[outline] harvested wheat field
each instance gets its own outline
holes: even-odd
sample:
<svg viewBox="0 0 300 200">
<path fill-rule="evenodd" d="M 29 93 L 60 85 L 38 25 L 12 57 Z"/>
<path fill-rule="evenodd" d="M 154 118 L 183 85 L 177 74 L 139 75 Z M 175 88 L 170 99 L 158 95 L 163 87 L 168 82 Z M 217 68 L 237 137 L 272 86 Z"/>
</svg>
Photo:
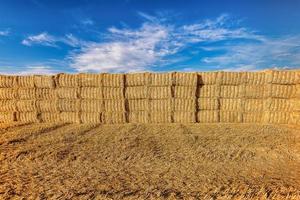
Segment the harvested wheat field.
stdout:
<svg viewBox="0 0 300 200">
<path fill-rule="evenodd" d="M 235 124 L 134 124 L 112 125 L 70 124 L 49 123 L 43 124 L 33 124 L 15 123 L 15 124 L 0 124 L 0 199 L 300 199 L 300 128 L 294 126 Z"/>
</svg>

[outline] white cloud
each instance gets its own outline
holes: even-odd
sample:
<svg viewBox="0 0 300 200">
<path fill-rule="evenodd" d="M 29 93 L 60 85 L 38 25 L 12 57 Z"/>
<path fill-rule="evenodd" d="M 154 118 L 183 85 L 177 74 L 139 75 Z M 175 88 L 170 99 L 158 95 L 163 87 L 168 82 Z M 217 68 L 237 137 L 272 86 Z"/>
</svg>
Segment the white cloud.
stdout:
<svg viewBox="0 0 300 200">
<path fill-rule="evenodd" d="M 58 70 L 56 70 L 49 66 L 42 66 L 37 65 L 33 66 L 28 66 L 22 69 L 22 70 L 12 67 L 7 67 L 7 69 L 5 70 L 0 70 L 0 74 L 11 75 L 48 75 L 55 74 L 61 72 Z"/>
<path fill-rule="evenodd" d="M 88 18 L 83 20 L 82 19 L 81 24 L 86 25 L 94 25 L 94 21 Z"/>
<path fill-rule="evenodd" d="M 7 30 L 4 30 L 0 31 L 0 36 L 7 36 L 11 33 L 10 32 L 7 28 Z"/>
</svg>

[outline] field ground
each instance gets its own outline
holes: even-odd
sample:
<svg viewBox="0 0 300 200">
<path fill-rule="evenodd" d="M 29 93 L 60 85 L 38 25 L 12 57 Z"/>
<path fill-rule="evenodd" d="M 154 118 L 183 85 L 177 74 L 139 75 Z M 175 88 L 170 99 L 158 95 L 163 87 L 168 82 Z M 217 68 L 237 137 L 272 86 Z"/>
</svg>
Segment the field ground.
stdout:
<svg viewBox="0 0 300 200">
<path fill-rule="evenodd" d="M 142 125 L 129 124 L 121 125 L 53 124 L 22 124 L 0 124 L 0 199 L 48 199 L 283 199 L 300 199 L 300 131 L 299 127 L 267 125 L 228 124 L 204 124 L 182 125 L 178 124 Z"/>
</svg>

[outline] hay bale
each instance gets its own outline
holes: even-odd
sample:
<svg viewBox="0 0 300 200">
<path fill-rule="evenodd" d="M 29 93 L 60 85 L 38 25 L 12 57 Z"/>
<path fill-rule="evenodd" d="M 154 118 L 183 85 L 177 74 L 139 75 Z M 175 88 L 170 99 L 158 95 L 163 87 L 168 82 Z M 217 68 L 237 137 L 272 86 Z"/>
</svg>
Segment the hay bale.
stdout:
<svg viewBox="0 0 300 200">
<path fill-rule="evenodd" d="M 288 124 L 290 120 L 290 112 L 265 112 L 264 115 L 264 120 L 266 123 L 277 124 Z"/>
<path fill-rule="evenodd" d="M 261 123 L 263 118 L 263 113 L 261 112 L 247 112 L 243 113 L 243 122 L 246 123 Z"/>
<path fill-rule="evenodd" d="M 60 99 L 56 102 L 58 102 L 58 107 L 59 111 L 66 112 L 79 112 L 80 110 L 80 100 L 76 100 L 64 99 Z"/>
<path fill-rule="evenodd" d="M 60 87 L 78 87 L 79 85 L 79 75 L 75 74 L 57 74 L 56 78 L 57 82 L 57 86 Z"/>
<path fill-rule="evenodd" d="M 0 112 L 0 121 L 1 123 L 10 122 L 16 121 L 15 114 L 15 112 Z"/>
<path fill-rule="evenodd" d="M 159 99 L 172 98 L 172 90 L 170 86 L 159 86 L 161 87 L 157 86 L 159 87 L 148 87 L 148 92 L 150 100 L 151 99 Z"/>
<path fill-rule="evenodd" d="M 174 122 L 177 123 L 195 123 L 196 121 L 196 113 L 194 112 L 177 111 L 176 111 L 175 111 L 173 115 Z"/>
<path fill-rule="evenodd" d="M 44 100 L 54 99 L 58 98 L 57 91 L 55 89 L 45 88 L 38 88 L 34 91 L 36 91 L 36 95 L 35 98 L 38 99 L 46 99 Z"/>
<path fill-rule="evenodd" d="M 174 78 L 174 84 L 177 86 L 186 86 L 197 87 L 198 79 L 197 73 L 185 73 L 177 72 L 173 74 Z"/>
<path fill-rule="evenodd" d="M 94 87 L 96 88 L 90 87 L 82 87 L 80 93 L 80 97 L 84 99 L 103 99 L 103 88 L 99 87 Z"/>
<path fill-rule="evenodd" d="M 270 97 L 277 98 L 293 98 L 297 96 L 297 89 L 296 85 L 272 85 L 271 84 Z"/>
<path fill-rule="evenodd" d="M 103 112 L 104 110 L 104 101 L 102 100 L 82 100 L 81 103 L 81 111 L 84 112 Z"/>
<path fill-rule="evenodd" d="M 220 122 L 227 123 L 239 123 L 243 121 L 242 114 L 242 112 L 230 111 L 220 111 Z"/>
<path fill-rule="evenodd" d="M 125 86 L 143 86 L 148 85 L 149 81 L 149 73 L 135 73 L 133 74 L 125 74 Z"/>
<path fill-rule="evenodd" d="M 196 97 L 197 87 L 181 86 L 174 86 L 174 97 L 177 98 L 194 98 Z"/>
<path fill-rule="evenodd" d="M 289 100 L 292 102 L 290 102 L 291 106 L 291 109 L 294 111 L 300 111 L 300 99 L 293 99 Z"/>
<path fill-rule="evenodd" d="M 102 88 L 103 90 L 103 98 L 106 99 L 123 99 L 124 97 L 124 88 L 118 87 L 106 87 Z"/>
<path fill-rule="evenodd" d="M 16 115 L 17 121 L 22 122 L 30 122 L 34 123 L 35 122 L 39 122 L 38 115 L 38 113 L 36 112 L 20 112 L 16 113 Z"/>
<path fill-rule="evenodd" d="M 36 103 L 36 108 L 38 112 L 57 112 L 59 111 L 58 106 L 58 101 L 56 99 L 53 99 L 49 100 L 37 100 Z"/>
<path fill-rule="evenodd" d="M 25 88 L 33 88 L 35 87 L 34 80 L 34 76 L 18 76 L 17 79 L 17 83 L 18 87 Z"/>
<path fill-rule="evenodd" d="M 39 112 L 39 117 L 41 122 L 46 123 L 62 122 L 60 120 L 60 113 L 58 112 L 41 112 L 40 114 Z"/>
<path fill-rule="evenodd" d="M 67 123 L 80 123 L 80 116 L 79 112 L 61 112 L 60 115 L 59 120 L 60 118 L 60 122 Z"/>
<path fill-rule="evenodd" d="M 219 72 L 199 72 L 198 75 L 198 84 L 201 85 L 211 85 L 218 84 L 219 82 L 218 77 L 218 73 L 221 73 Z"/>
<path fill-rule="evenodd" d="M 34 78 L 34 83 L 36 88 L 54 88 L 55 86 L 54 76 L 45 76 L 35 75 Z"/>
<path fill-rule="evenodd" d="M 220 97 L 223 98 L 240 98 L 244 96 L 244 91 L 242 86 L 224 85 L 223 84 L 220 88 Z"/>
<path fill-rule="evenodd" d="M 174 73 L 150 73 L 149 76 L 149 85 L 152 86 L 172 86 L 173 82 L 172 74 Z"/>
<path fill-rule="evenodd" d="M 0 100 L 0 112 L 9 112 L 16 111 L 16 100 Z"/>
<path fill-rule="evenodd" d="M 97 124 L 101 123 L 101 113 L 91 112 L 83 112 L 81 113 L 80 114 L 80 119 L 82 123 L 92 123 Z"/>
<path fill-rule="evenodd" d="M 170 112 L 152 112 L 152 110 L 149 114 L 149 123 L 172 123 L 172 113 Z"/>
<path fill-rule="evenodd" d="M 198 98 L 197 103 L 198 101 L 198 106 L 197 106 L 199 110 L 218 110 L 219 108 L 219 102 L 217 98 Z"/>
<path fill-rule="evenodd" d="M 0 75 L 0 88 L 11 88 L 16 86 L 17 82 L 17 78 L 16 76 L 12 76 Z"/>
<path fill-rule="evenodd" d="M 149 121 L 149 115 L 147 111 L 132 111 L 134 112 L 129 112 L 128 115 L 128 122 L 131 123 L 148 123 Z"/>
<path fill-rule="evenodd" d="M 103 122 L 106 124 L 121 124 L 126 123 L 126 113 L 124 112 L 105 112 L 101 115 L 103 116 Z"/>
<path fill-rule="evenodd" d="M 296 91 L 295 98 L 296 98 L 300 99 L 300 84 L 298 84 L 294 87 L 296 87 Z"/>
<path fill-rule="evenodd" d="M 296 74 L 300 72 L 289 70 L 291 71 L 271 71 L 271 83 L 276 84 L 295 84 L 299 83 L 299 78 Z"/>
<path fill-rule="evenodd" d="M 288 112 L 293 111 L 293 107 L 292 102 L 290 99 L 267 99 L 265 100 L 264 101 L 264 106 L 265 110 L 272 111 L 277 111 Z"/>
<path fill-rule="evenodd" d="M 145 99 L 132 99 L 134 100 L 129 100 L 127 101 L 127 105 L 128 111 L 146 111 L 150 109 L 148 109 L 149 105 L 149 101 Z"/>
<path fill-rule="evenodd" d="M 246 72 L 246 76 L 245 80 L 246 84 L 251 85 L 264 85 L 268 83 L 267 74 L 264 72 Z"/>
<path fill-rule="evenodd" d="M 114 100 L 104 100 L 104 108 L 106 112 L 125 112 L 125 100 L 120 99 L 116 100 L 118 99 Z"/>
<path fill-rule="evenodd" d="M 260 112 L 265 110 L 266 108 L 264 106 L 264 100 L 262 99 L 245 99 L 244 102 L 244 111 L 247 112 Z"/>
<path fill-rule="evenodd" d="M 103 86 L 102 79 L 102 74 L 80 74 L 79 77 L 79 83 L 80 81 L 79 85 L 82 87 L 101 87 Z"/>
<path fill-rule="evenodd" d="M 12 88 L 0 88 L 0 99 L 6 100 L 11 99 L 15 99 L 17 96 L 17 90 Z"/>
<path fill-rule="evenodd" d="M 220 87 L 216 85 L 203 85 L 199 86 L 196 92 L 196 96 L 202 98 L 215 97 L 219 97 L 220 95 Z"/>
<path fill-rule="evenodd" d="M 247 73 L 243 72 L 221 72 L 217 75 L 219 76 L 220 84 L 223 85 L 240 85 L 245 83 Z"/>
<path fill-rule="evenodd" d="M 220 106 L 220 110 L 229 111 L 242 111 L 242 99 L 235 99 L 221 98 L 220 100 L 219 98 Z"/>
<path fill-rule="evenodd" d="M 17 89 L 17 93 L 16 91 L 18 99 L 23 100 L 28 100 L 35 99 L 36 97 L 36 89 L 34 88 L 21 88 Z M 1 91 L 0 93 L 1 95 Z"/>
<path fill-rule="evenodd" d="M 219 122 L 219 111 L 204 110 L 202 111 L 198 111 L 197 114 L 197 122 L 202 123 L 215 123 Z"/>
<path fill-rule="evenodd" d="M 176 111 L 191 111 L 195 112 L 196 110 L 196 101 L 195 97 L 194 99 L 180 99 L 176 98 L 174 99 L 173 100 L 173 110 Z"/>
<path fill-rule="evenodd" d="M 300 125 L 300 112 L 291 112 L 290 115 L 290 119 L 289 124 Z"/>
<path fill-rule="evenodd" d="M 57 88 L 56 91 L 57 93 L 57 97 L 63 99 L 78 99 L 80 90 L 79 88 Z"/>
<path fill-rule="evenodd" d="M 125 98 L 130 99 L 144 99 L 148 98 L 148 91 L 147 86 L 138 86 L 136 87 L 126 87 L 125 92 Z"/>
<path fill-rule="evenodd" d="M 243 96 L 246 98 L 265 98 L 269 96 L 270 90 L 269 92 L 269 87 L 266 85 L 245 85 L 244 88 Z"/>
<path fill-rule="evenodd" d="M 22 112 L 31 112 L 36 111 L 36 101 L 34 100 L 20 100 L 16 102 L 17 111 Z"/>
<path fill-rule="evenodd" d="M 104 74 L 102 75 L 103 81 L 103 86 L 108 87 L 124 87 L 124 74 Z"/>
<path fill-rule="evenodd" d="M 154 100 L 149 100 L 149 110 L 152 111 L 172 111 L 173 106 L 172 105 L 172 99 L 152 99 Z"/>
</svg>

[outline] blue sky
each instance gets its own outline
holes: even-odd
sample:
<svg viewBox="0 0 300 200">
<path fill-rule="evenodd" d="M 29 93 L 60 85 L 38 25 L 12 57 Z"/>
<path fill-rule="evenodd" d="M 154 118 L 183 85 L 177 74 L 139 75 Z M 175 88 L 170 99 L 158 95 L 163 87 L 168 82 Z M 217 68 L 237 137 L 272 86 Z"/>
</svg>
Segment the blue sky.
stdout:
<svg viewBox="0 0 300 200">
<path fill-rule="evenodd" d="M 85 72 L 129 72 L 152 71 L 200 71 L 223 70 L 232 71 L 259 70 L 269 68 L 300 68 L 300 0 L 225 0 L 212 0 L 208 1 L 198 0 L 147 0 L 96 0 L 79 0 L 75 1 L 51 0 L 0 0 L 0 73 L 7 74 L 42 74 L 66 72 L 72 73 Z"/>
</svg>

